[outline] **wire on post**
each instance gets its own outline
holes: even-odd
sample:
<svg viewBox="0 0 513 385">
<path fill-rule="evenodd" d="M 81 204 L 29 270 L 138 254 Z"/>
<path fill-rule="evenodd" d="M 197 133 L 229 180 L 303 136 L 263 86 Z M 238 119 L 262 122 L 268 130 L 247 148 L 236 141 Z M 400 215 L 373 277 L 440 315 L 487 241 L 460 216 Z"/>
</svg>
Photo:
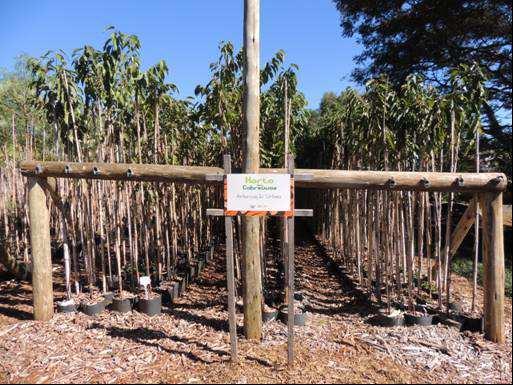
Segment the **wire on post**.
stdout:
<svg viewBox="0 0 513 385">
<path fill-rule="evenodd" d="M 491 180 L 490 183 L 494 185 L 498 185 L 503 182 L 503 178 L 504 179 L 502 175 L 500 175 L 496 177 Z"/>
<path fill-rule="evenodd" d="M 397 184 L 394 178 L 390 178 L 387 182 L 387 186 L 390 188 L 392 188 L 396 187 Z"/>
<path fill-rule="evenodd" d="M 421 186 L 426 189 L 430 187 L 430 185 L 431 185 L 429 180 L 425 177 L 423 177 L 420 181 Z"/>
</svg>

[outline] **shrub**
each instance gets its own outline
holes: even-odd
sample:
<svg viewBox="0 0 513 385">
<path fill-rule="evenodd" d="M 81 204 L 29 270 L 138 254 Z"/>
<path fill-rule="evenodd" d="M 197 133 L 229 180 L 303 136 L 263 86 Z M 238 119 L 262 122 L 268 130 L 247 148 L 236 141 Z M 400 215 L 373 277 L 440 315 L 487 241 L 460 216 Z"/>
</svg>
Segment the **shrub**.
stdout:
<svg viewBox="0 0 513 385">
<path fill-rule="evenodd" d="M 473 276 L 473 261 L 466 259 L 455 259 L 452 264 L 452 271 L 455 273 L 472 280 Z M 505 265 L 505 295 L 512 298 L 512 270 L 511 266 Z M 478 267 L 478 284 L 483 285 L 483 264 L 479 262 Z"/>
</svg>

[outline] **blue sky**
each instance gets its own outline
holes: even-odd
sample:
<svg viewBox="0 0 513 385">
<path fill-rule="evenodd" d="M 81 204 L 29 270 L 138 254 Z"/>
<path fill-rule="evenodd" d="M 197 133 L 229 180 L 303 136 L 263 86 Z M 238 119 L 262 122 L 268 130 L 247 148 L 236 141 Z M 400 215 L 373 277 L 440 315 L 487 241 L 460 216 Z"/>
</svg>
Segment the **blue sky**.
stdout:
<svg viewBox="0 0 513 385">
<path fill-rule="evenodd" d="M 73 49 L 89 43 L 99 48 L 106 38 L 105 27 L 111 25 L 124 32 L 138 35 L 142 43 L 142 59 L 145 68 L 163 58 L 171 69 L 169 80 L 178 85 L 181 97 L 192 95 L 196 85 L 205 83 L 209 77 L 209 64 L 217 58 L 217 47 L 220 41 L 231 40 L 240 48 L 242 40 L 243 0 L 156 0 L 152 1 L 118 0 L 84 0 L 80 1 L 48 0 L 6 0 L 0 4 L 0 68 L 12 69 L 15 62 L 15 57 L 22 53 L 38 56 L 51 49 L 62 49 L 70 54 Z M 351 59 L 361 50 L 354 39 L 342 38 L 339 23 L 339 15 L 331 0 L 261 0 L 261 47 L 262 61 L 268 60 L 278 49 L 285 49 L 288 63 L 297 63 L 300 67 L 300 87 L 307 97 L 312 108 L 316 108 L 324 92 L 329 91 L 339 92 L 351 83 L 349 76 L 354 65 Z"/>
</svg>

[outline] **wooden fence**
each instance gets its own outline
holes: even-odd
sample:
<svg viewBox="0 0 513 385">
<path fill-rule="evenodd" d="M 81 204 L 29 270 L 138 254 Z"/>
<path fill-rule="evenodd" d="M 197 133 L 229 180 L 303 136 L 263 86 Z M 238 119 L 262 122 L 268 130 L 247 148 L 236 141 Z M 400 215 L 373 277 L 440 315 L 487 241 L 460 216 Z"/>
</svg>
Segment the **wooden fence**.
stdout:
<svg viewBox="0 0 513 385">
<path fill-rule="evenodd" d="M 297 174 L 308 174 L 312 176 L 306 180 L 297 180 L 296 187 L 302 188 L 333 189 L 365 189 L 418 191 L 463 192 L 475 194 L 474 202 L 456 227 L 451 240 L 451 253 L 455 252 L 472 225 L 475 215 L 471 215 L 480 205 L 483 220 L 484 298 L 484 329 L 486 338 L 502 344 L 505 340 L 504 321 L 504 252 L 502 192 L 507 188 L 507 180 L 505 175 L 500 173 L 447 173 L 413 172 L 351 171 L 334 170 L 294 169 Z M 59 208 L 61 204 L 57 191 L 53 187 L 52 178 L 96 179 L 130 181 L 176 182 L 195 184 L 221 184 L 216 178 L 206 177 L 215 174 L 224 174 L 224 170 L 216 167 L 128 164 L 83 163 L 25 161 L 19 164 L 22 174 L 29 178 L 29 210 L 31 230 L 31 242 L 33 269 L 34 301 L 34 318 L 41 320 L 50 319 L 53 315 L 53 295 L 52 288 L 49 215 L 44 191 L 47 191 Z M 260 173 L 285 173 L 286 169 L 260 169 Z"/>
</svg>

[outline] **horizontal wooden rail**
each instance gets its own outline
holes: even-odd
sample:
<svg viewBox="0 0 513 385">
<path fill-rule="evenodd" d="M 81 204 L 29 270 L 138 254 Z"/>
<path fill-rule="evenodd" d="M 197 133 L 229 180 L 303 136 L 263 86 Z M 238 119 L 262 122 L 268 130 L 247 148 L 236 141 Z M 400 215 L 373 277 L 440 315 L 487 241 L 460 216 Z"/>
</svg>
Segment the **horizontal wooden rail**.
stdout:
<svg viewBox="0 0 513 385">
<path fill-rule="evenodd" d="M 311 178 L 296 181 L 296 186 L 304 188 L 343 189 L 369 189 L 392 190 L 428 191 L 479 192 L 503 192 L 507 187 L 507 180 L 505 175 L 501 173 L 448 173 L 412 172 L 353 171 L 309 169 L 295 169 L 297 174 L 310 174 Z M 27 176 L 99 179 L 110 180 L 139 181 L 172 182 L 216 184 L 220 182 L 212 178 L 212 174 L 224 174 L 223 169 L 215 167 L 133 164 L 81 163 L 24 161 L 19 164 L 22 174 Z M 269 169 L 261 168 L 260 173 L 285 173 L 286 169 Z"/>
<path fill-rule="evenodd" d="M 490 191 L 501 192 L 507 188 L 507 179 L 504 173 L 446 173 L 424 172 L 354 171 L 308 169 L 295 169 L 298 174 L 310 174 L 314 177 L 309 181 L 296 181 L 296 187 L 320 188 L 363 189 L 394 190 L 423 191 L 482 192 Z M 267 169 L 260 172 L 284 172 L 284 169 Z"/>
<path fill-rule="evenodd" d="M 217 184 L 217 182 L 211 181 L 206 181 L 205 175 L 212 174 L 224 173 L 221 168 L 211 167 L 187 166 L 140 164 L 104 163 L 45 162 L 31 161 L 22 161 L 19 165 L 22 174 L 26 176 L 70 178 L 77 179 L 89 179 L 112 180 L 166 182 L 203 183 Z"/>
</svg>

